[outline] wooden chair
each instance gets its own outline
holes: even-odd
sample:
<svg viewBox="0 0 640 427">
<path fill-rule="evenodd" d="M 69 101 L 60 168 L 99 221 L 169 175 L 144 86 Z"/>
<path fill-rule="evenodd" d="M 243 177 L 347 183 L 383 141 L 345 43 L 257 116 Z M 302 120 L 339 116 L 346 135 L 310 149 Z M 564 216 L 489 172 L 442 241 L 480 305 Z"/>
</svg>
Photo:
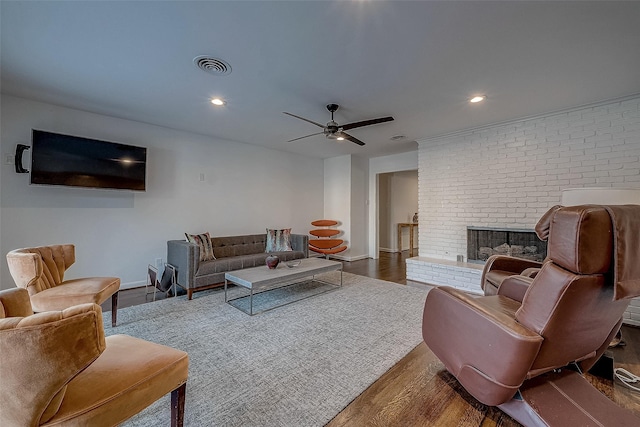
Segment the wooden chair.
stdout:
<svg viewBox="0 0 640 427">
<path fill-rule="evenodd" d="M 317 253 L 321 253 L 328 259 L 330 255 L 341 252 L 347 249 L 342 239 L 331 238 L 338 235 L 342 232 L 334 228 L 329 228 L 337 225 L 339 223 L 334 220 L 327 220 L 323 219 L 314 221 L 311 224 L 315 227 L 325 227 L 323 228 L 310 230 L 310 234 L 316 238 L 309 239 L 309 249 Z"/>
</svg>

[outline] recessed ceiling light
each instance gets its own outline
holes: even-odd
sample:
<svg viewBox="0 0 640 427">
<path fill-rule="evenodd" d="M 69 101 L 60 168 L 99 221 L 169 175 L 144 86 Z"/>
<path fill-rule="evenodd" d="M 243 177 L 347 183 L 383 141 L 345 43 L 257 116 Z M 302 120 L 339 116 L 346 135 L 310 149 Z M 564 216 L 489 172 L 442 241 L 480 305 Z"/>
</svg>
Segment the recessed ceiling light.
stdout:
<svg viewBox="0 0 640 427">
<path fill-rule="evenodd" d="M 485 100 L 486 97 L 483 95 L 478 95 L 480 96 L 476 96 L 470 99 L 469 102 L 474 103 L 478 103 L 484 100 Z"/>
<path fill-rule="evenodd" d="M 391 137 L 390 140 L 395 141 L 402 140 L 408 138 L 404 135 L 395 135 Z"/>
<path fill-rule="evenodd" d="M 211 103 L 217 106 L 221 106 L 225 104 L 225 101 L 219 98 L 213 98 L 212 100 L 211 98 Z"/>
<path fill-rule="evenodd" d="M 338 141 L 343 141 L 345 138 L 341 136 L 340 136 L 336 138 Z"/>
</svg>

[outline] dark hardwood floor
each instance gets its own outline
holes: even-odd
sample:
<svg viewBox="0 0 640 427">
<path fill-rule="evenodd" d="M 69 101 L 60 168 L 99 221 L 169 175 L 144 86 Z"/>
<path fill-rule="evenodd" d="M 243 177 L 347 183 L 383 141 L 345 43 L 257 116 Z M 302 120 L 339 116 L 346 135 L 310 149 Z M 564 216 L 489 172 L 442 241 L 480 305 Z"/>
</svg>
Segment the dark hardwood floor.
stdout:
<svg viewBox="0 0 640 427">
<path fill-rule="evenodd" d="M 421 343 L 366 390 L 332 420 L 328 423 L 326 427 L 359 426 L 444 426 L 487 427 L 494 426 L 513 427 L 521 425 L 498 409 L 481 404 L 465 391 L 428 348 L 425 344 Z M 403 284 L 412 284 L 406 280 L 405 260 L 408 256 L 408 250 L 401 254 L 381 253 L 379 260 L 369 259 L 345 263 L 343 271 Z M 640 375 L 640 328 L 623 326 L 622 333 L 626 345 L 610 349 L 616 367 L 622 367 L 636 375 Z M 586 374 L 587 379 L 603 393 L 619 405 L 631 410 L 640 417 L 640 392 L 630 390 L 619 383 Z M 149 302 L 152 297 L 145 294 L 144 288 L 120 291 L 119 308 Z M 105 303 L 104 311 L 111 307 Z M 158 293 L 157 299 L 163 297 Z"/>
</svg>

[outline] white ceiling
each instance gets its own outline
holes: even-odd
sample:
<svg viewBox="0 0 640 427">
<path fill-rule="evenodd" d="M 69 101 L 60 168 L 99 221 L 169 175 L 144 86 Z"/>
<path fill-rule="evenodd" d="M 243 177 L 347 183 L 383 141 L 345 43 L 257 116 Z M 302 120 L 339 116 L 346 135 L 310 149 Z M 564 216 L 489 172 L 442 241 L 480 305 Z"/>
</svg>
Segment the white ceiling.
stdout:
<svg viewBox="0 0 640 427">
<path fill-rule="evenodd" d="M 47 1 L 1 2 L 1 88 L 4 93 L 108 115 L 323 158 L 352 153 L 372 157 L 414 150 L 417 139 L 549 112 L 640 93 L 640 2 L 505 2 L 363 1 L 218 1 L 200 2 L 178 1 Z M 322 130 L 313 125 L 283 114 L 283 110 L 322 123 L 328 122 L 327 103 L 338 103 L 341 107 L 334 117 L 339 124 L 392 115 L 396 121 L 349 131 L 354 136 L 366 142 L 367 146 L 329 140 L 320 135 L 287 144 L 287 140 Z M 208 75 L 194 66 L 193 57 L 206 54 L 229 61 L 233 73 L 223 77 Z M 218 109 L 207 102 L 212 95 L 225 98 L 228 105 Z M 478 106 L 466 102 L 474 94 L 487 94 L 488 100 Z M 393 135 L 406 135 L 405 141 L 390 141 Z"/>
</svg>

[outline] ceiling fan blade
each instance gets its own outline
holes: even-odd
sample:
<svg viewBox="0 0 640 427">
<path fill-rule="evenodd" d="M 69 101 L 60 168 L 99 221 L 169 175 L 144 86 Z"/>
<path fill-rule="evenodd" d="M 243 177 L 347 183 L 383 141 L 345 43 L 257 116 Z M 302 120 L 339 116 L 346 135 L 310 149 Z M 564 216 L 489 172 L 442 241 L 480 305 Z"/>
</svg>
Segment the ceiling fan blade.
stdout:
<svg viewBox="0 0 640 427">
<path fill-rule="evenodd" d="M 304 136 L 287 141 L 288 142 L 293 142 L 298 140 L 301 139 L 313 136 L 319 135 L 325 133 L 323 132 L 320 132 L 316 133 Z"/>
<path fill-rule="evenodd" d="M 286 112 L 283 112 L 283 113 L 293 117 L 297 118 L 315 125 L 323 128 L 326 126 L 318 123 L 302 117 Z"/>
<path fill-rule="evenodd" d="M 348 130 L 365 126 L 392 121 L 395 119 L 389 115 L 388 117 L 366 120 L 358 122 L 356 122 L 339 126 L 344 130 Z"/>
<path fill-rule="evenodd" d="M 354 137 L 344 132 L 337 132 L 336 135 L 345 138 L 345 139 L 350 141 L 361 146 L 363 146 L 366 144 L 365 143 Z"/>
</svg>

